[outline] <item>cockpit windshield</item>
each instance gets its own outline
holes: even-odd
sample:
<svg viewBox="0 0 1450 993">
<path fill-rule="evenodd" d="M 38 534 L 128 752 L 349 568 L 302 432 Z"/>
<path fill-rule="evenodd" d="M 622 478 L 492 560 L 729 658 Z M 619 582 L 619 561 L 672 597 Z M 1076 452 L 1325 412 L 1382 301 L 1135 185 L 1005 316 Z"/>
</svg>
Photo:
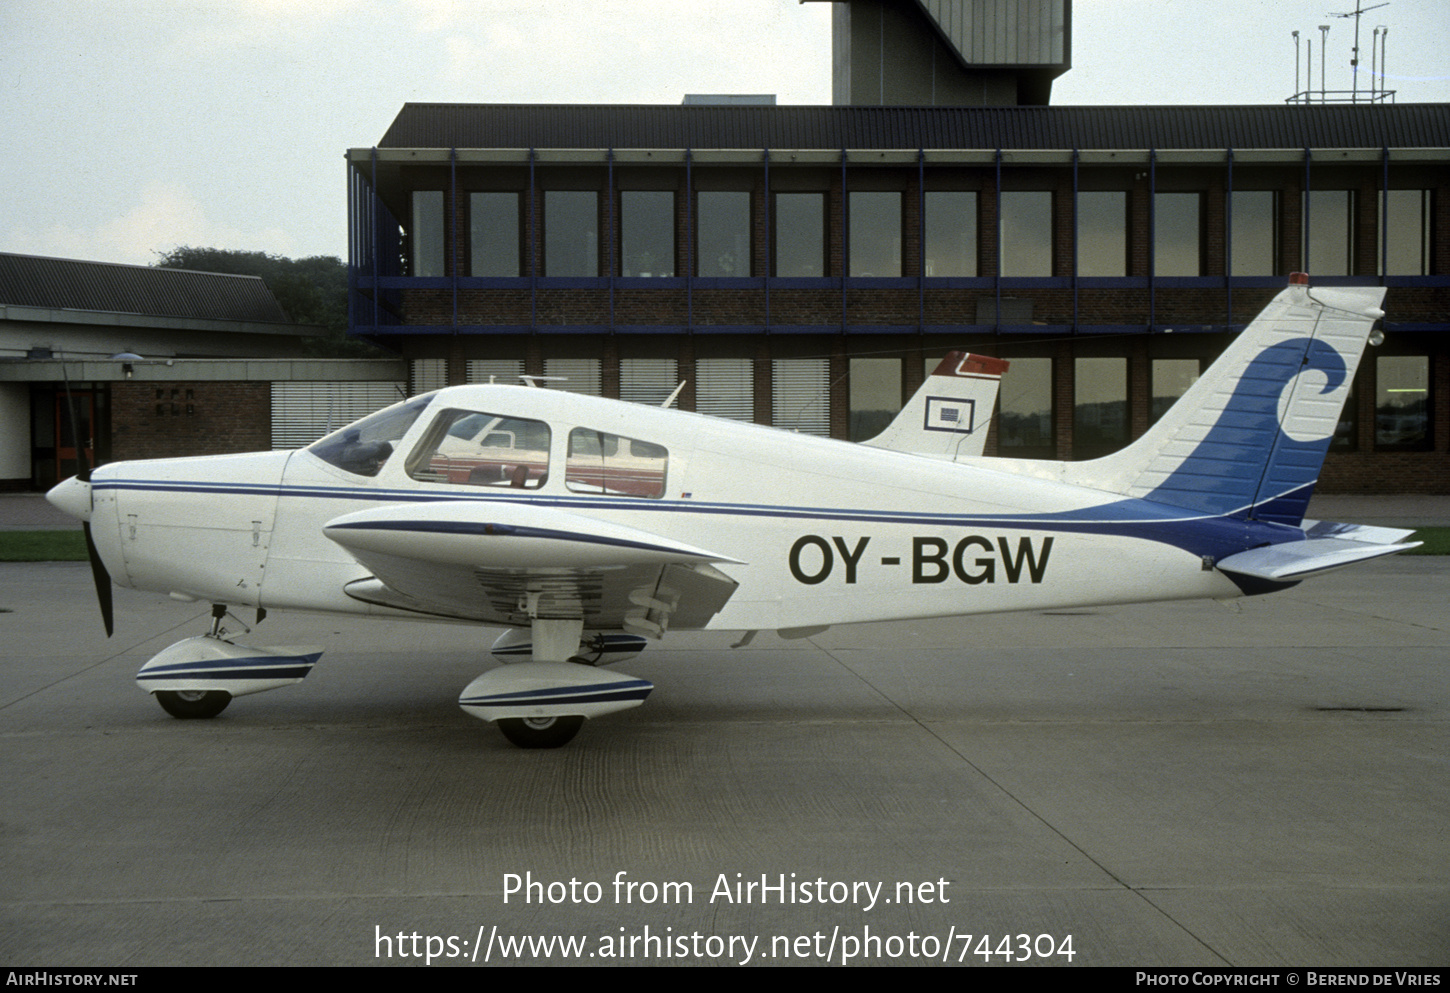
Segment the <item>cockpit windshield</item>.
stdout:
<svg viewBox="0 0 1450 993">
<path fill-rule="evenodd" d="M 435 394 L 431 393 L 409 399 L 368 416 L 324 437 L 307 448 L 308 452 L 345 471 L 363 476 L 375 476 L 391 456 L 397 443 L 407 432 L 417 418 L 431 402 Z"/>
</svg>

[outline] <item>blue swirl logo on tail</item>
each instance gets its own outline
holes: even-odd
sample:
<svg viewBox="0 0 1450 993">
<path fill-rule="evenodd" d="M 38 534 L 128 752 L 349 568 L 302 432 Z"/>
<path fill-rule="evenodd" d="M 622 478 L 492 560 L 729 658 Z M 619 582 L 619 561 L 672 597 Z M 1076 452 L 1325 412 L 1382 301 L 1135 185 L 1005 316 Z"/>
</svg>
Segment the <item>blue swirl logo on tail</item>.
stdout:
<svg viewBox="0 0 1450 993">
<path fill-rule="evenodd" d="M 1243 369 L 1230 399 L 1209 432 L 1147 496 L 1150 500 L 1214 513 L 1248 517 L 1297 525 L 1302 518 L 1334 432 L 1333 420 L 1318 438 L 1299 430 L 1297 439 L 1284 432 L 1280 414 L 1281 398 L 1290 390 L 1282 421 L 1294 419 L 1296 402 L 1307 397 L 1296 379 L 1315 369 L 1327 378 L 1317 396 L 1330 394 L 1344 385 L 1348 372 L 1343 357 L 1331 346 L 1318 339 L 1303 337 L 1281 341 L 1260 351 Z"/>
</svg>

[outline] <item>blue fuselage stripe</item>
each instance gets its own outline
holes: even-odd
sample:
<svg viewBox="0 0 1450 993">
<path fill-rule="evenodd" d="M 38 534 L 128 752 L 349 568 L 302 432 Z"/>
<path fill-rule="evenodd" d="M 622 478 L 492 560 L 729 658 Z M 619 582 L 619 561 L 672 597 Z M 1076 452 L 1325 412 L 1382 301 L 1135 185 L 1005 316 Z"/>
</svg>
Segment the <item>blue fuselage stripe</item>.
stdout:
<svg viewBox="0 0 1450 993">
<path fill-rule="evenodd" d="M 1127 497 L 1097 506 L 1043 514 L 973 514 L 889 511 L 761 504 L 739 504 L 671 500 L 565 497 L 511 494 L 504 496 L 325 486 L 268 485 L 111 479 L 92 482 L 96 490 L 169 492 L 216 496 L 270 496 L 280 499 L 312 499 L 383 503 L 492 502 L 522 503 L 578 511 L 622 510 L 634 512 L 679 513 L 787 520 L 913 525 L 941 528 L 994 528 L 1135 537 L 1177 547 L 1194 554 L 1218 556 L 1258 545 L 1303 540 L 1304 532 L 1295 526 L 1242 518 L 1247 508 L 1226 514 L 1199 514 L 1191 510 Z M 445 523 L 440 529 L 459 526 Z"/>
</svg>

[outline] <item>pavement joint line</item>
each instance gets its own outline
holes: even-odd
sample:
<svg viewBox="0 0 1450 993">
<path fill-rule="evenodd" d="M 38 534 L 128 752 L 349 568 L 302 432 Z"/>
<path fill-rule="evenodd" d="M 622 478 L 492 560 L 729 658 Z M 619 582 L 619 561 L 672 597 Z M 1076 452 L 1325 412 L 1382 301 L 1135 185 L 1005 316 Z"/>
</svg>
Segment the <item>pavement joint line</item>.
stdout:
<svg viewBox="0 0 1450 993">
<path fill-rule="evenodd" d="M 186 625 L 194 623 L 197 618 L 191 618 L 158 633 L 149 636 L 81 668 L 74 670 L 59 678 L 0 704 L 0 710 L 4 710 L 15 704 L 67 682 L 135 651 L 148 642 L 167 635 Z"/>
</svg>

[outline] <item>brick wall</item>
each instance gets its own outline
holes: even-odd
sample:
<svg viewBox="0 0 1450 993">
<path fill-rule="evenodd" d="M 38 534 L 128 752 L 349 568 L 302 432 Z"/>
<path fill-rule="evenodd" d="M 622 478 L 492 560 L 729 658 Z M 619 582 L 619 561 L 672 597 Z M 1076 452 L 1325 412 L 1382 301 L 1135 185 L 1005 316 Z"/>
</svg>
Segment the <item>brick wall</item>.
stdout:
<svg viewBox="0 0 1450 993">
<path fill-rule="evenodd" d="M 271 383 L 237 382 L 146 383 L 127 382 L 114 384 L 111 389 L 112 459 L 118 461 L 263 451 L 271 448 Z"/>
</svg>

